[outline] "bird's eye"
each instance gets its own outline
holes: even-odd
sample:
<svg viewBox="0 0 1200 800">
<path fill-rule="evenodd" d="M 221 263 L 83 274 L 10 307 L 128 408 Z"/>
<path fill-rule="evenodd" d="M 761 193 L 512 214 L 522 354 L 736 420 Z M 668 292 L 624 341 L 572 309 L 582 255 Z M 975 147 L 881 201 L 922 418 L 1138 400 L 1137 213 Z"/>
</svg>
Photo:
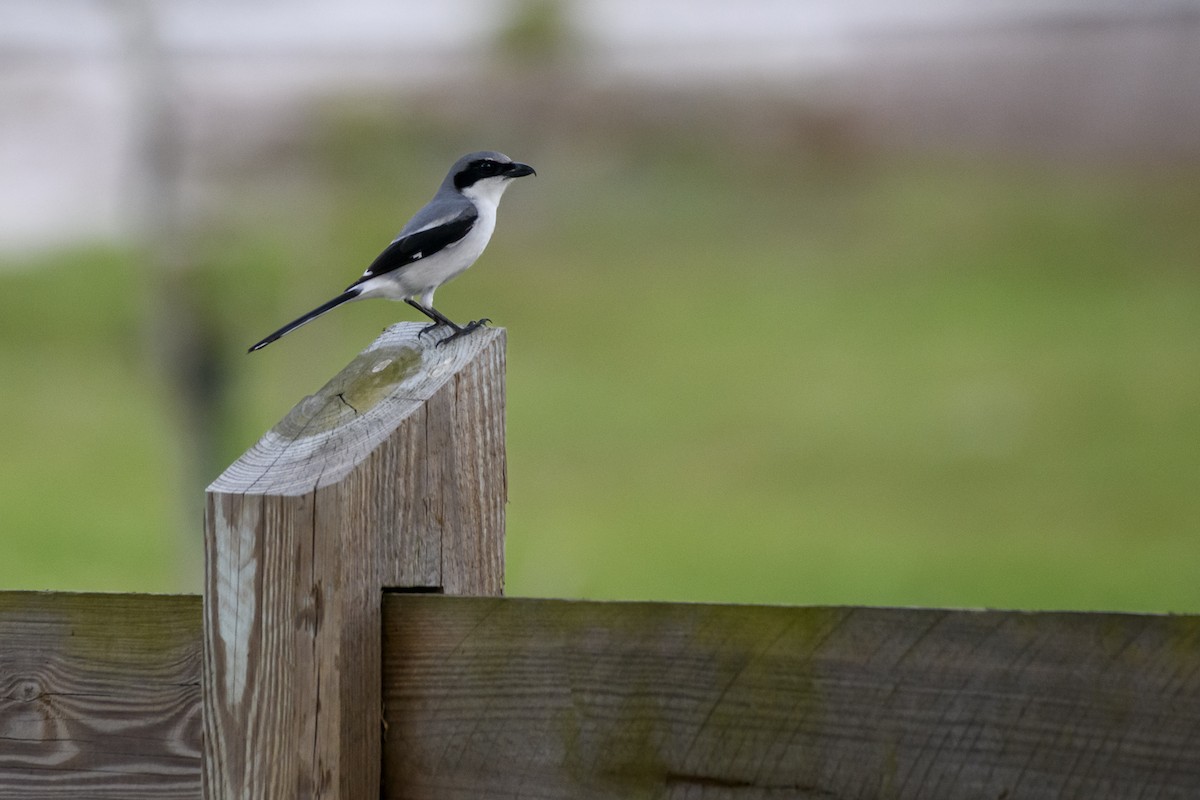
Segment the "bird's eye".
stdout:
<svg viewBox="0 0 1200 800">
<path fill-rule="evenodd" d="M 498 172 L 499 166 L 495 161 L 484 161 L 480 166 L 480 171 L 486 175 L 494 175 Z"/>
</svg>

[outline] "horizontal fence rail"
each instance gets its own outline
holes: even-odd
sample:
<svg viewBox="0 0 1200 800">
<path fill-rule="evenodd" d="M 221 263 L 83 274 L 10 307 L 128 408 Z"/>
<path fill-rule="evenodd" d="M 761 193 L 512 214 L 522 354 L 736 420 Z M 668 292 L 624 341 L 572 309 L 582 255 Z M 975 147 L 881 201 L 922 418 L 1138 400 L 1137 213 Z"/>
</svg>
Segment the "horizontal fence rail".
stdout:
<svg viewBox="0 0 1200 800">
<path fill-rule="evenodd" d="M 1114 614 L 611 603 L 389 595 L 384 604 L 385 797 L 443 800 L 501 798 L 821 798 L 858 799 L 1200 798 L 1200 618 Z"/>
<path fill-rule="evenodd" d="M 1192 798 L 1200 796 L 1200 617 L 850 608 L 805 608 L 551 601 L 388 593 L 383 598 L 382 797 L 392 798 L 568 798 L 664 797 L 745 798 Z M 0 592 L 0 799 L 31 800 L 54 798 L 200 798 L 202 612 L 199 597 Z"/>
<path fill-rule="evenodd" d="M 0 798 L 11 800 L 74 798 L 81 800 L 168 800 L 201 797 L 201 597 L 21 592 L 0 592 Z"/>
</svg>

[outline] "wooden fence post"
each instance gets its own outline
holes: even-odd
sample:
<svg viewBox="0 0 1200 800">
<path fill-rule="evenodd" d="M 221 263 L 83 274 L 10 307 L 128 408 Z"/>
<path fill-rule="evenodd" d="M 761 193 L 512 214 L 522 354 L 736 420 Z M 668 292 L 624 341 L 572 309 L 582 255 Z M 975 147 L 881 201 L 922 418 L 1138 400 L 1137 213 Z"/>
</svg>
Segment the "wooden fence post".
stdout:
<svg viewBox="0 0 1200 800">
<path fill-rule="evenodd" d="M 327 798 L 362 800 L 379 798 L 381 733 L 381 607 L 384 588 L 404 587 L 456 594 L 500 595 L 503 588 L 504 504 L 506 500 L 504 425 L 504 331 L 486 329 L 438 348 L 435 337 L 418 337 L 421 324 L 394 325 L 315 395 L 306 398 L 208 488 L 206 508 L 206 589 L 204 597 L 204 746 L 203 795 L 206 800 Z"/>
</svg>

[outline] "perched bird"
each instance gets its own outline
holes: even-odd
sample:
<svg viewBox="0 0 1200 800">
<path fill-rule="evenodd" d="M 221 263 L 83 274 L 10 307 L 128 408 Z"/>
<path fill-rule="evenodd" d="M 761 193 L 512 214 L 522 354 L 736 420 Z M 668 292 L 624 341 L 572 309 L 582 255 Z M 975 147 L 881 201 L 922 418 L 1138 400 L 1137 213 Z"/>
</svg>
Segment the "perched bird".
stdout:
<svg viewBox="0 0 1200 800">
<path fill-rule="evenodd" d="M 469 153 L 454 163 L 433 198 L 411 218 L 387 248 L 373 261 L 360 278 L 338 296 L 289 323 L 250 347 L 248 352 L 259 350 L 297 328 L 340 305 L 351 301 L 377 297 L 404 301 L 434 321 L 421 334 L 444 325 L 454 331 L 442 343 L 471 332 L 490 320 L 480 319 L 461 326 L 453 322 L 433 307 L 434 294 L 438 287 L 469 268 L 483 252 L 493 233 L 498 203 L 512 179 L 536 174 L 533 168 L 494 151 Z"/>
</svg>

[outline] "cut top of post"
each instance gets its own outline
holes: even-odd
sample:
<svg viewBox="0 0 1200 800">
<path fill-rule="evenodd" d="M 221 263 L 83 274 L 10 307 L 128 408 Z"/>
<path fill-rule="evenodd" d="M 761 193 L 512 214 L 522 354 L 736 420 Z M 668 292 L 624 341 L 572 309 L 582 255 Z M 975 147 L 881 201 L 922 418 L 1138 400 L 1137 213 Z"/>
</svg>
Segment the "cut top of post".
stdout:
<svg viewBox="0 0 1200 800">
<path fill-rule="evenodd" d="M 401 323 L 392 326 L 316 393 L 301 400 L 289 413 L 210 485 L 209 492 L 252 494 L 301 495 L 340 480 L 384 441 L 406 418 L 492 346 L 502 354 L 505 329 L 481 329 L 440 346 L 438 336 L 419 336 L 425 324 Z"/>
</svg>

